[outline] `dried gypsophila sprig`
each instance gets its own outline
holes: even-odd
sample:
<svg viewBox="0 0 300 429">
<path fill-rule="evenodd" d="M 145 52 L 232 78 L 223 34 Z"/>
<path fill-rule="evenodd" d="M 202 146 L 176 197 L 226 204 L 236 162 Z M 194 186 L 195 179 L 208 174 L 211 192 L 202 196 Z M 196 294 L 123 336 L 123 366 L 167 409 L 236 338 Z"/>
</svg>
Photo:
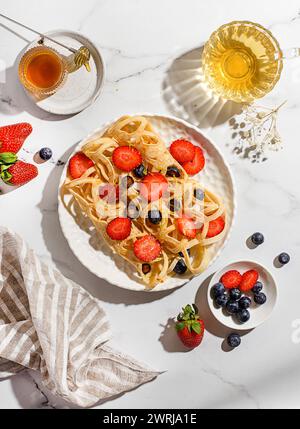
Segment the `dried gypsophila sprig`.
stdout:
<svg viewBox="0 0 300 429">
<path fill-rule="evenodd" d="M 273 109 L 257 105 L 250 105 L 244 106 L 242 113 L 239 115 L 240 119 L 234 118 L 231 119 L 230 124 L 235 131 L 234 138 L 238 137 L 238 143 L 235 152 L 251 159 L 255 162 L 259 162 L 261 160 L 266 160 L 265 153 L 267 149 L 270 150 L 277 151 L 282 148 L 282 141 L 277 128 L 277 119 L 278 113 L 281 108 L 287 102 L 285 102 Z"/>
<path fill-rule="evenodd" d="M 259 149 L 263 151 L 267 148 L 273 150 L 279 150 L 282 146 L 282 140 L 277 128 L 277 119 L 279 110 L 286 104 L 286 101 L 274 109 L 272 109 L 265 107 L 255 105 L 244 107 L 245 119 L 246 123 L 248 122 L 251 126 L 248 131 L 250 136 L 252 137 L 252 141 Z"/>
</svg>

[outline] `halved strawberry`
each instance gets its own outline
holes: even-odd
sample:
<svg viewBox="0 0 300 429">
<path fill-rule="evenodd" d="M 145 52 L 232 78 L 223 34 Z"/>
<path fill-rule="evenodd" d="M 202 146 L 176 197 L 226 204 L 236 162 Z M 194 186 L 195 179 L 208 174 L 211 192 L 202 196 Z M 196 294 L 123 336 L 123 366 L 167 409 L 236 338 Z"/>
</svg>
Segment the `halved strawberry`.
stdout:
<svg viewBox="0 0 300 429">
<path fill-rule="evenodd" d="M 225 226 L 225 221 L 223 217 L 220 217 L 215 220 L 210 222 L 209 225 L 208 231 L 206 237 L 207 238 L 212 238 L 218 235 L 224 230 Z"/>
<path fill-rule="evenodd" d="M 236 270 L 232 270 L 227 272 L 221 277 L 220 282 L 226 287 L 224 288 L 230 289 L 239 288 L 242 278 L 241 274 Z"/>
<path fill-rule="evenodd" d="M 107 226 L 106 231 L 109 237 L 113 240 L 117 240 L 119 241 L 124 240 L 130 236 L 131 230 L 131 220 L 127 218 L 121 218 L 119 217 L 110 222 Z"/>
<path fill-rule="evenodd" d="M 156 201 L 161 198 L 168 188 L 168 181 L 162 174 L 158 173 L 150 173 L 144 178 L 140 184 L 140 192 L 143 197 L 150 202 Z"/>
<path fill-rule="evenodd" d="M 142 157 L 139 151 L 136 149 L 132 147 L 128 146 L 122 146 L 120 147 L 119 147 L 114 150 L 112 159 L 115 166 L 119 169 L 125 172 L 129 172 L 131 171 L 142 164 Z"/>
<path fill-rule="evenodd" d="M 153 236 L 151 235 L 147 235 L 135 241 L 134 246 L 134 252 L 136 257 L 143 262 L 151 262 L 153 261 L 160 255 L 161 251 L 161 246 L 160 242 Z"/>
<path fill-rule="evenodd" d="M 180 139 L 182 140 L 177 140 L 173 142 L 170 148 L 170 152 L 174 159 L 180 163 L 183 164 L 181 163 L 189 162 L 193 160 L 195 156 L 195 146 L 190 142 L 186 140 Z"/>
<path fill-rule="evenodd" d="M 177 227 L 180 233 L 185 236 L 191 239 L 195 238 L 197 233 L 197 229 L 194 220 L 190 217 L 186 215 L 182 217 L 177 219 L 176 221 Z"/>
<path fill-rule="evenodd" d="M 82 152 L 78 152 L 70 159 L 69 164 L 69 172 L 72 178 L 73 179 L 77 179 L 81 177 L 88 169 L 94 166 L 94 162 L 90 159 Z"/>
<path fill-rule="evenodd" d="M 9 152 L 18 153 L 27 137 L 32 133 L 32 126 L 28 123 L 19 123 L 17 124 L 0 127 L 0 153 Z"/>
<path fill-rule="evenodd" d="M 192 161 L 186 162 L 182 164 L 183 167 L 187 173 L 187 174 L 191 175 L 195 175 L 199 173 L 204 168 L 205 164 L 205 158 L 202 149 L 199 147 L 195 147 L 195 155 Z"/>
<path fill-rule="evenodd" d="M 119 201 L 119 194 L 120 189 L 118 185 L 116 186 L 112 184 L 105 184 L 99 188 L 99 197 L 104 200 L 108 203 L 111 204 L 120 202 Z"/>
<path fill-rule="evenodd" d="M 242 292 L 246 292 L 252 289 L 257 282 L 259 277 L 259 275 L 257 271 L 255 270 L 249 270 L 243 274 L 240 285 L 240 289 Z"/>
</svg>

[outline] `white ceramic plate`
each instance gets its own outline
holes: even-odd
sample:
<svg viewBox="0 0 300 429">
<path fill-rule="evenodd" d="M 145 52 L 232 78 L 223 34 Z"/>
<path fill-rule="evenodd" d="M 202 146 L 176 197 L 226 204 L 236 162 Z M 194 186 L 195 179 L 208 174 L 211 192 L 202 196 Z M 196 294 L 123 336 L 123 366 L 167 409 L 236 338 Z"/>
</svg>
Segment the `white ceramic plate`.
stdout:
<svg viewBox="0 0 300 429">
<path fill-rule="evenodd" d="M 215 318 L 225 326 L 235 330 L 239 330 L 241 331 L 254 329 L 266 321 L 271 315 L 276 305 L 278 292 L 276 283 L 271 273 L 267 269 L 267 268 L 253 261 L 240 261 L 228 265 L 214 275 L 208 288 L 208 300 L 209 306 Z M 238 323 L 233 316 L 227 314 L 225 310 L 216 306 L 212 296 L 212 287 L 219 282 L 223 274 L 231 270 L 237 270 L 242 274 L 247 271 L 253 269 L 257 270 L 259 274 L 259 280 L 263 283 L 264 287 L 262 292 L 267 296 L 267 302 L 263 305 L 260 306 L 254 303 L 252 291 L 246 294 L 252 299 L 252 304 L 249 311 L 250 311 L 251 317 L 247 323 L 243 324 Z"/>
<path fill-rule="evenodd" d="M 211 263 L 217 258 L 228 239 L 233 223 L 236 209 L 235 196 L 235 188 L 229 167 L 217 147 L 197 128 L 184 121 L 174 117 L 148 114 L 141 114 L 150 120 L 156 130 L 168 146 L 177 138 L 185 138 L 198 145 L 201 141 L 201 146 L 204 150 L 206 159 L 206 167 L 196 178 L 202 184 L 222 198 L 226 208 L 228 227 L 226 236 L 219 242 L 209 248 Z M 130 265 L 118 255 L 114 255 L 104 241 L 97 235 L 93 229 L 87 232 L 87 228 L 78 225 L 70 214 L 65 209 L 59 197 L 59 214 L 62 230 L 72 250 L 77 257 L 91 272 L 113 284 L 123 288 L 138 291 L 144 291 L 145 287 L 140 281 Z M 160 291 L 172 289 L 183 285 L 190 280 L 192 276 L 171 277 L 167 281 L 153 289 L 153 291 Z M 84 141 L 79 144 L 74 153 L 78 151 L 88 140 L 102 135 L 104 131 L 110 124 L 108 124 L 87 137 Z M 60 187 L 66 178 L 67 165 L 62 176 Z M 203 137 L 205 137 L 205 142 L 203 145 Z"/>
<path fill-rule="evenodd" d="M 69 74 L 65 83 L 55 94 L 40 100 L 35 99 L 34 96 L 26 91 L 29 97 L 35 102 L 37 106 L 43 110 L 54 114 L 63 115 L 69 115 L 78 113 L 90 106 L 99 96 L 104 82 L 105 74 L 105 69 L 104 62 L 100 53 L 96 46 L 87 38 L 79 33 L 62 30 L 56 30 L 45 34 L 50 37 L 72 48 L 77 49 L 84 45 L 90 50 L 91 54 L 90 64 L 91 68 L 91 73 L 87 72 L 84 66 L 75 72 Z M 45 45 L 54 48 L 62 55 L 67 56 L 72 55 L 69 51 L 50 41 L 45 38 Z M 39 38 L 29 45 L 26 50 L 28 50 L 36 46 Z"/>
</svg>

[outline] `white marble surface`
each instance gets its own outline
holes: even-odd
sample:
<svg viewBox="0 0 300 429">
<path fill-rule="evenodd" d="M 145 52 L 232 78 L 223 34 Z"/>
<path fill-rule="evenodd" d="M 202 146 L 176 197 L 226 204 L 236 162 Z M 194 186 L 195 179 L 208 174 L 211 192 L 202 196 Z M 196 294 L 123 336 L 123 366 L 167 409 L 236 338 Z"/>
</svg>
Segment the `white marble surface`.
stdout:
<svg viewBox="0 0 300 429">
<path fill-rule="evenodd" d="M 265 102 L 274 105 L 288 99 L 288 103 L 280 116 L 280 129 L 284 142 L 284 151 L 271 155 L 265 163 L 255 164 L 234 155 L 228 122 L 212 127 L 207 131 L 222 150 L 235 175 L 238 191 L 238 216 L 231 240 L 221 257 L 209 271 L 181 289 L 167 295 L 130 293 L 113 287 L 89 274 L 73 256 L 60 230 L 57 214 L 57 186 L 62 168 L 50 162 L 41 166 L 39 178 L 27 186 L 0 197 L 0 222 L 21 234 L 44 260 L 54 263 L 65 274 L 78 282 L 102 301 L 112 322 L 115 344 L 154 367 L 168 371 L 153 382 L 99 406 L 113 408 L 145 407 L 254 408 L 300 408 L 300 370 L 299 365 L 300 345 L 295 327 L 300 316 L 299 260 L 300 254 L 300 212 L 299 165 L 300 151 L 298 129 L 300 110 L 300 59 L 286 64 L 281 82 Z M 26 145 L 29 159 L 42 146 L 53 147 L 55 161 L 65 160 L 72 147 L 88 133 L 110 119 L 129 112 L 146 112 L 169 113 L 174 111 L 171 88 L 166 88 L 168 72 L 174 60 L 200 47 L 212 31 L 221 24 L 234 19 L 246 19 L 259 22 L 272 29 L 284 47 L 300 46 L 300 1 L 253 0 L 249 2 L 233 0 L 211 0 L 207 2 L 196 0 L 70 0 L 43 2 L 36 0 L 2 0 L 1 12 L 11 16 L 43 31 L 62 28 L 83 32 L 97 44 L 103 53 L 107 67 L 107 78 L 102 95 L 93 106 L 76 116 L 68 118 L 57 118 L 32 108 L 15 79 L 15 58 L 32 35 L 22 30 L 23 39 L 0 27 L 0 125 L 28 120 L 34 127 L 34 133 Z M 242 258 L 255 259 L 270 268 L 277 279 L 280 293 L 278 307 L 268 323 L 244 337 L 242 347 L 230 353 L 223 351 L 222 345 L 225 332 L 216 325 L 200 304 L 209 329 L 201 347 L 191 352 L 183 352 L 172 329 L 165 328 L 169 317 L 175 316 L 182 305 L 195 300 L 201 302 L 201 286 L 210 274 L 227 263 Z M 42 387 L 36 374 L 24 372 L 10 380 L 0 381 L 0 408 L 61 408 L 70 406 L 51 395 Z M 245 243 L 248 236 L 257 229 L 265 234 L 266 243 L 257 250 L 249 250 Z M 282 251 L 290 252 L 293 262 L 281 269 L 273 267 L 273 259 Z"/>
</svg>

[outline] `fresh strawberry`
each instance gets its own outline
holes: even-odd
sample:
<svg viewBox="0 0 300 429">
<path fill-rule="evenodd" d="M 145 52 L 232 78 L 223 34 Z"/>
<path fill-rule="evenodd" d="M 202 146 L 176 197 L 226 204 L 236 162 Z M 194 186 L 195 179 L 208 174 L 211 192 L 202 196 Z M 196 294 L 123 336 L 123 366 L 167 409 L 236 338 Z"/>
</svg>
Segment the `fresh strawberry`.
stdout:
<svg viewBox="0 0 300 429">
<path fill-rule="evenodd" d="M 38 170 L 36 166 L 31 164 L 26 163 L 22 161 L 17 161 L 12 165 L 8 167 L 10 168 L 5 169 L 1 168 L 2 172 L 1 173 L 1 177 L 5 183 L 16 186 L 24 185 L 38 176 Z"/>
<path fill-rule="evenodd" d="M 134 246 L 134 251 L 135 255 L 140 261 L 145 262 L 151 262 L 157 259 L 161 252 L 161 246 L 160 242 L 153 236 L 151 235 L 147 235 L 135 241 Z"/>
<path fill-rule="evenodd" d="M 81 177 L 88 169 L 94 166 L 94 162 L 90 159 L 82 152 L 78 152 L 70 159 L 69 164 L 69 172 L 72 178 L 73 179 L 77 179 Z"/>
<path fill-rule="evenodd" d="M 124 240 L 130 236 L 131 230 L 131 220 L 127 218 L 122 218 L 120 217 L 115 219 L 109 223 L 106 229 L 106 231 L 109 237 L 113 240 L 117 240 L 119 241 Z"/>
<path fill-rule="evenodd" d="M 170 148 L 170 152 L 174 159 L 180 163 L 182 164 L 186 162 L 192 162 L 195 156 L 195 146 L 190 142 L 186 140 L 180 139 L 182 140 L 177 140 L 173 142 Z"/>
<path fill-rule="evenodd" d="M 178 315 L 176 325 L 176 329 L 178 336 L 184 345 L 189 348 L 195 348 L 199 346 L 202 342 L 205 330 L 204 322 L 199 318 L 197 306 L 193 305 L 188 305 L 182 309 L 183 311 Z"/>
<path fill-rule="evenodd" d="M 196 225 L 193 219 L 186 215 L 182 215 L 184 216 L 176 220 L 177 227 L 180 233 L 185 236 L 191 239 L 193 239 L 196 237 L 197 231 Z"/>
<path fill-rule="evenodd" d="M 99 197 L 105 201 L 110 204 L 117 203 L 119 202 L 119 199 L 120 189 L 118 185 L 116 186 L 112 184 L 105 184 L 99 188 Z"/>
<path fill-rule="evenodd" d="M 152 202 L 157 200 L 161 198 L 168 188 L 168 182 L 166 178 L 162 174 L 158 173 L 150 173 L 144 178 L 140 185 L 140 193 L 148 202 Z"/>
<path fill-rule="evenodd" d="M 240 289 L 242 292 L 246 292 L 252 289 L 257 282 L 259 277 L 259 275 L 257 271 L 255 270 L 249 270 L 243 274 L 240 285 Z"/>
<path fill-rule="evenodd" d="M 17 124 L 7 126 L 0 127 L 0 153 L 7 152 L 18 153 L 24 143 L 26 139 L 32 132 L 32 126 L 27 123 L 21 123 Z"/>
<path fill-rule="evenodd" d="M 227 272 L 221 277 L 220 282 L 226 287 L 224 288 L 230 289 L 239 288 L 242 278 L 241 274 L 237 271 L 236 270 L 232 270 Z"/>
<path fill-rule="evenodd" d="M 225 226 L 225 221 L 223 217 L 220 217 L 215 220 L 210 222 L 209 225 L 208 231 L 206 237 L 207 238 L 212 238 L 218 235 L 224 230 Z"/>
<path fill-rule="evenodd" d="M 195 175 L 199 173 L 204 168 L 205 164 L 205 158 L 202 149 L 199 147 L 195 147 L 195 155 L 192 161 L 186 162 L 182 164 L 183 167 L 187 173 L 187 174 L 191 175 Z"/>
<path fill-rule="evenodd" d="M 125 172 L 129 172 L 133 170 L 142 164 L 142 157 L 139 151 L 136 149 L 132 147 L 128 146 L 122 146 L 120 147 L 119 147 L 114 150 L 112 159 L 115 166 L 119 169 Z"/>
</svg>

